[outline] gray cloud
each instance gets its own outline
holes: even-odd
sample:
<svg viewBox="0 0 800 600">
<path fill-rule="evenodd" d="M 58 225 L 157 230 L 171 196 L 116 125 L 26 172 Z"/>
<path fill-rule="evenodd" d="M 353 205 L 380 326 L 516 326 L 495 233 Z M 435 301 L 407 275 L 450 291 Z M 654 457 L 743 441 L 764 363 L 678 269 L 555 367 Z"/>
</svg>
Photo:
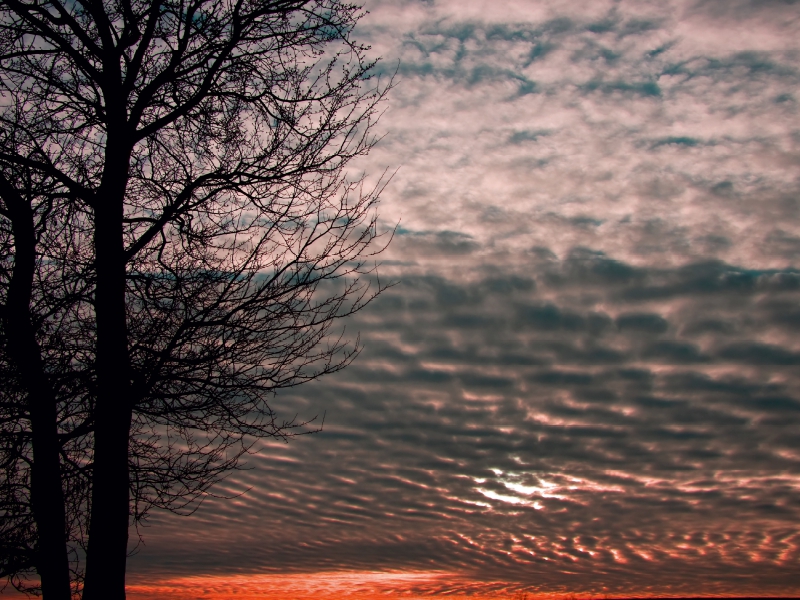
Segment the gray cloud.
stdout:
<svg viewBox="0 0 800 600">
<path fill-rule="evenodd" d="M 374 2 L 362 33 L 392 68 L 399 59 L 401 83 L 383 121 L 389 134 L 360 167 L 375 173 L 402 165 L 384 196 L 385 227 L 401 224 L 384 260 L 382 279 L 399 282 L 346 326 L 360 333 L 365 349 L 349 370 L 273 399 L 279 415 L 325 416 L 324 431 L 285 444 L 269 443 L 217 491 L 222 495 L 249 492 L 232 502 L 210 497 L 191 520 L 155 514 L 141 551 L 131 559 L 132 582 L 182 574 L 359 572 L 418 573 L 420 579 L 380 584 L 393 593 L 510 595 L 519 591 L 660 594 L 796 594 L 800 589 L 800 441 L 800 344 L 800 200 L 800 127 L 794 102 L 800 69 L 796 2 L 580 3 L 475 3 Z"/>
<path fill-rule="evenodd" d="M 170 533 L 180 522 L 158 522 L 155 545 L 141 554 L 140 569 L 220 572 L 231 567 L 252 572 L 287 572 L 309 569 L 443 569 L 480 578 L 488 572 L 511 585 L 557 591 L 565 573 L 578 573 L 589 589 L 626 590 L 644 575 L 656 585 L 680 587 L 693 578 L 718 579 L 709 589 L 727 589 L 743 565 L 752 565 L 749 582 L 762 586 L 796 584 L 791 556 L 796 556 L 800 449 L 794 433 L 800 421 L 800 379 L 780 366 L 795 364 L 796 353 L 785 347 L 756 341 L 728 343 L 728 327 L 687 327 L 681 314 L 701 323 L 737 321 L 743 305 L 757 306 L 764 324 L 779 306 L 755 301 L 754 284 L 732 288 L 694 285 L 697 272 L 710 273 L 707 266 L 672 270 L 635 268 L 582 250 L 583 264 L 602 276 L 582 281 L 573 259 L 531 267 L 527 279 L 497 268 L 491 276 L 467 282 L 442 276 L 409 277 L 362 315 L 359 327 L 368 346 L 362 358 L 347 371 L 301 395 L 277 398 L 281 410 L 326 410 L 324 432 L 254 456 L 255 472 L 236 475 L 233 488 L 251 487 L 243 503 L 209 501 L 191 562 L 174 558 L 187 537 Z M 672 281 L 672 295 L 690 302 L 683 312 L 666 305 L 671 316 L 637 310 L 639 297 L 625 307 L 626 291 L 655 280 Z M 710 295 L 739 297 L 727 310 L 705 300 Z M 773 555 L 754 566 L 751 552 L 762 553 L 767 543 Z M 769 339 L 770 329 L 754 322 L 750 334 Z M 715 265 L 711 274 L 737 271 L 728 265 Z M 613 305 L 618 312 L 614 318 L 598 308 Z M 594 263 L 614 265 L 611 277 Z M 590 300 L 573 297 L 576 289 L 593 296 Z M 784 542 L 765 542 L 782 531 Z M 704 336 L 703 351 L 691 340 Z"/>
</svg>

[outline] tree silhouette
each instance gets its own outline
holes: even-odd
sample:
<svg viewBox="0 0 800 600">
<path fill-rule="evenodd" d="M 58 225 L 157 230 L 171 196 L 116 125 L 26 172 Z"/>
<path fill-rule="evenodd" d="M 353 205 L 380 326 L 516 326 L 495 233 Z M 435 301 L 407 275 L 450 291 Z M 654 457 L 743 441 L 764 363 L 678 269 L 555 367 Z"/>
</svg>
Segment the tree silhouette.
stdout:
<svg viewBox="0 0 800 600">
<path fill-rule="evenodd" d="M 370 258 L 386 246 L 376 227 L 375 208 L 383 183 L 368 191 L 346 171 L 352 159 L 370 151 L 379 106 L 390 86 L 372 78 L 373 64 L 350 35 L 361 14 L 359 7 L 334 0 L 78 0 L 74 2 L 6 0 L 0 9 L 0 294 L 2 305 L 0 453 L 4 473 L 0 498 L 0 572 L 21 589 L 40 587 L 46 599 L 67 599 L 82 590 L 84 600 L 124 598 L 128 530 L 154 507 L 179 510 L 190 506 L 242 458 L 254 439 L 308 432 L 307 423 L 279 420 L 267 402 L 275 392 L 341 369 L 353 359 L 360 346 L 345 339 L 336 321 L 360 309 L 382 290 Z"/>
</svg>

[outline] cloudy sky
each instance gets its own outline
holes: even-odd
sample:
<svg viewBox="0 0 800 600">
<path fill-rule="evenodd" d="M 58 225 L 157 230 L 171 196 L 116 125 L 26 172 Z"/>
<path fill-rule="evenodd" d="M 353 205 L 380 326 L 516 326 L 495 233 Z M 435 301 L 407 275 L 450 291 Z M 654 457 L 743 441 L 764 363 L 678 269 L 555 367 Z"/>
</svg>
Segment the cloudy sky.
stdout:
<svg viewBox="0 0 800 600">
<path fill-rule="evenodd" d="M 372 0 L 357 35 L 398 79 L 379 128 L 387 135 L 360 167 L 374 175 L 399 168 L 383 197 L 382 223 L 400 228 L 383 261 L 382 275 L 398 284 L 347 325 L 360 333 L 365 349 L 351 369 L 274 399 L 279 415 L 325 416 L 324 432 L 285 443 L 269 443 L 218 490 L 221 494 L 250 490 L 234 500 L 208 500 L 191 519 L 155 514 L 129 564 L 131 597 L 287 597 L 413 597 L 444 593 L 504 598 L 516 594 L 800 594 L 800 22 L 797 0 L 430 0 Z"/>
</svg>

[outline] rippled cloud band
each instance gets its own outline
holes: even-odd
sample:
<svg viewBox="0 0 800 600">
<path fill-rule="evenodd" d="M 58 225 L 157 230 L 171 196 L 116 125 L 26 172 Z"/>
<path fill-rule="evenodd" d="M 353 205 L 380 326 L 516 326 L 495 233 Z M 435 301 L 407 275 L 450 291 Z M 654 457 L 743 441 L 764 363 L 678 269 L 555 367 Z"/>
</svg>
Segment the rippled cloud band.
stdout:
<svg viewBox="0 0 800 600">
<path fill-rule="evenodd" d="M 208 499 L 191 519 L 156 514 L 130 564 L 132 598 L 207 589 L 212 596 L 278 597 L 277 589 L 294 590 L 295 597 L 465 595 L 492 597 L 517 594 L 800 595 L 800 118 L 800 3 L 788 0 L 458 2 L 371 1 L 359 35 L 381 56 L 384 77 L 396 71 L 398 84 L 381 124 L 387 135 L 360 168 L 375 176 L 399 168 L 384 195 L 381 217 L 385 229 L 398 228 L 380 269 L 383 280 L 398 282 L 346 327 L 361 334 L 365 349 L 349 370 L 274 399 L 278 414 L 325 415 L 324 432 L 285 444 L 269 443 L 217 491 L 222 495 L 249 491 L 233 500 Z"/>
</svg>

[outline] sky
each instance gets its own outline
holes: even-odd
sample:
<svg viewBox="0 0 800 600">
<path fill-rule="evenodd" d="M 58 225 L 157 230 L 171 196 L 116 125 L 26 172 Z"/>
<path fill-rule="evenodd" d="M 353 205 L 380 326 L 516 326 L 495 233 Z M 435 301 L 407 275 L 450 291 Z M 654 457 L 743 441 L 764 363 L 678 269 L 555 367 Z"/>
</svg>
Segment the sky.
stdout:
<svg viewBox="0 0 800 600">
<path fill-rule="evenodd" d="M 129 563 L 129 598 L 415 598 L 468 595 L 483 598 L 595 595 L 800 595 L 800 35 L 800 3 L 795 0 L 528 0 L 371 0 L 355 35 L 383 59 L 381 70 L 398 75 L 378 128 L 385 138 L 356 168 L 375 180 L 384 170 L 397 171 L 382 197 L 381 227 L 398 231 L 382 257 L 381 278 L 397 284 L 346 324 L 349 333 L 359 332 L 365 349 L 349 369 L 276 397 L 272 405 L 280 417 L 325 415 L 323 432 L 289 442 L 267 442 L 216 491 L 235 499 L 208 498 L 192 517 L 153 514 Z"/>
</svg>

